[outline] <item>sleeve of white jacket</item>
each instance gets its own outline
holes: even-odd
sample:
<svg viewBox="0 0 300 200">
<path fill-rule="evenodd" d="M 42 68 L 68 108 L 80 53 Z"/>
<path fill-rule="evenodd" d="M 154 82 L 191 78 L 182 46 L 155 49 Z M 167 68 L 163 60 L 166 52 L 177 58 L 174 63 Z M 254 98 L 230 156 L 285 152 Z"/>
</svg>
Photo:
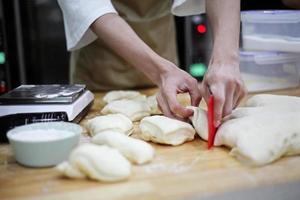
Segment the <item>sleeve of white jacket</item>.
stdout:
<svg viewBox="0 0 300 200">
<path fill-rule="evenodd" d="M 117 13 L 110 0 L 57 0 L 63 12 L 63 16 L 64 22 L 65 32 L 67 43 L 67 49 L 71 51 L 78 49 L 87 45 L 94 41 L 97 37 L 92 31 L 89 27 L 96 19 L 108 13 Z"/>
<path fill-rule="evenodd" d="M 177 16 L 184 16 L 200 14 L 205 12 L 205 0 L 174 0 L 173 3 L 171 11 L 172 13 L 173 14 Z"/>
</svg>

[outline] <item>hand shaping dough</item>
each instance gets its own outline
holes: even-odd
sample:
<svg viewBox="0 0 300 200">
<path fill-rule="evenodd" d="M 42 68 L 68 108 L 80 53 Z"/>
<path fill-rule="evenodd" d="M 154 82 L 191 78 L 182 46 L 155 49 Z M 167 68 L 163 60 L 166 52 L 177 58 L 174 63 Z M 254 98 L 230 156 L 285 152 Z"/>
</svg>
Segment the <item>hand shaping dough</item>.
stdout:
<svg viewBox="0 0 300 200">
<path fill-rule="evenodd" d="M 113 101 L 125 99 L 138 100 L 145 100 L 146 98 L 146 96 L 141 94 L 141 93 L 137 91 L 123 90 L 115 90 L 117 91 L 112 91 L 107 93 L 103 98 L 103 100 L 105 103 L 109 103 Z"/>
<path fill-rule="evenodd" d="M 93 136 L 101 132 L 109 130 L 116 131 L 127 134 L 129 135 L 133 128 L 133 125 L 130 119 L 124 115 L 122 114 L 110 114 L 108 115 L 102 116 L 98 116 L 87 121 L 85 125 L 91 135 Z"/>
<path fill-rule="evenodd" d="M 92 142 L 96 144 L 105 145 L 118 149 L 127 159 L 134 163 L 141 164 L 143 164 L 151 161 L 154 157 L 155 152 L 152 146 L 149 144 L 141 140 L 130 137 L 118 132 L 112 131 L 106 131 L 96 135 L 92 138 Z"/>
<path fill-rule="evenodd" d="M 142 119 L 143 117 L 151 115 L 150 114 L 150 108 L 147 104 L 146 101 L 128 100 L 119 100 L 111 102 L 104 107 L 101 111 L 102 114 L 107 114 L 120 113 L 125 115 L 133 121 L 138 121 Z"/>
<path fill-rule="evenodd" d="M 287 105 L 291 106 L 296 105 L 300 105 L 300 99 L 299 97 L 291 96 L 280 95 L 262 94 L 257 94 L 259 95 L 255 95 L 247 100 L 245 106 L 250 107 L 262 106 L 281 105 Z"/>
<path fill-rule="evenodd" d="M 224 123 L 219 127 L 215 140 L 215 145 L 224 145 L 232 147 L 230 154 L 234 156 L 239 160 L 250 165 L 262 165 L 267 164 L 285 155 L 294 155 L 300 153 L 300 125 L 299 121 L 300 117 L 300 112 L 294 112 L 278 113 L 276 114 L 272 113 L 264 113 L 260 115 L 252 115 L 229 120 Z"/>
<path fill-rule="evenodd" d="M 157 116 L 152 116 L 143 118 L 141 121 L 140 126 L 142 140 L 143 139 L 147 141 L 151 141 L 163 144 L 178 145 L 184 143 L 185 141 L 189 141 L 194 139 L 195 130 L 193 128 L 190 124 L 163 116 Z"/>
<path fill-rule="evenodd" d="M 158 105 L 156 98 L 156 95 L 154 95 L 147 97 L 147 101 L 146 99 L 148 105 L 150 108 L 150 114 L 153 115 L 158 115 L 162 114 L 162 113 L 159 108 Z"/>
<path fill-rule="evenodd" d="M 202 139 L 207 140 L 208 140 L 208 126 L 207 115 L 207 111 L 203 109 L 198 107 L 189 106 L 186 108 L 192 109 L 194 112 L 193 116 L 190 117 L 190 119 L 197 133 Z"/>
<path fill-rule="evenodd" d="M 101 146 L 93 144 L 86 143 L 78 147 L 71 152 L 70 156 L 68 161 L 58 165 L 56 169 L 61 173 L 66 176 L 72 178 L 83 178 L 88 177 L 88 178 L 100 181 L 110 181 L 108 182 L 124 180 L 129 177 L 131 173 L 131 163 L 118 152 L 119 151 L 101 144 Z"/>
</svg>

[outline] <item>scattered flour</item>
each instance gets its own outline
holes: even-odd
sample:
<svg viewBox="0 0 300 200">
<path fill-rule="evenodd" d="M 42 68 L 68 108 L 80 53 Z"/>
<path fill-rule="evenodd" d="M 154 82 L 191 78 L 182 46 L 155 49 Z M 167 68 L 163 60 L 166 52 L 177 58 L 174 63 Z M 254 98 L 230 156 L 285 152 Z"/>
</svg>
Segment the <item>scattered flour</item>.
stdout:
<svg viewBox="0 0 300 200">
<path fill-rule="evenodd" d="M 146 166 L 145 167 L 145 172 L 150 173 L 164 172 L 175 173 L 181 173 L 187 171 L 190 167 L 181 163 L 167 164 L 162 163 L 159 163 L 155 164 L 149 164 Z"/>
<path fill-rule="evenodd" d="M 146 165 L 145 165 L 144 169 L 146 173 L 155 173 L 160 172 L 177 173 L 183 173 L 187 171 L 197 163 L 197 162 L 202 159 L 199 157 L 197 157 L 189 163 L 184 162 L 174 163 L 164 164 L 166 163 L 154 163 Z"/>
</svg>

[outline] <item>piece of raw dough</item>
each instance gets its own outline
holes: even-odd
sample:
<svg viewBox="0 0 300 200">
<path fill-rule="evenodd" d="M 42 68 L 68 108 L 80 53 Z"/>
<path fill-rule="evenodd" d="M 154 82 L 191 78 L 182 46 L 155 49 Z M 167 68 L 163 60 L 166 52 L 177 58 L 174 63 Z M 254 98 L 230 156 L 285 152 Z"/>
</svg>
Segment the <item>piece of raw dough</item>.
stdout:
<svg viewBox="0 0 300 200">
<path fill-rule="evenodd" d="M 68 161 L 58 165 L 56 168 L 60 173 L 68 177 L 73 178 L 82 178 L 87 177 L 94 180 L 111 182 L 116 181 L 120 181 L 126 179 L 130 176 L 131 172 L 131 165 L 129 161 L 117 150 L 104 145 L 99 146 L 94 144 L 87 143 L 78 147 L 71 152 L 70 156 Z"/>
<path fill-rule="evenodd" d="M 296 112 L 300 112 L 300 103 L 299 106 L 293 106 L 286 104 L 280 105 L 282 104 L 277 105 L 273 104 L 270 105 L 257 107 L 239 107 L 232 111 L 232 113 L 226 118 L 231 118 L 231 119 L 235 118 L 239 118 L 247 116 L 257 115 L 261 115 L 267 113 L 272 113 L 275 115 L 279 114 L 277 113 Z"/>
<path fill-rule="evenodd" d="M 287 105 L 291 106 L 300 105 L 300 97 L 291 96 L 281 95 L 262 94 L 261 94 L 257 94 L 259 95 L 253 95 L 255 96 L 251 97 L 246 101 L 245 106 L 250 107 L 262 106 L 281 105 Z"/>
<path fill-rule="evenodd" d="M 259 115 L 263 114 L 272 113 L 275 115 L 279 113 L 286 112 L 300 112 L 300 106 L 298 107 L 293 107 L 289 105 L 279 105 L 275 106 L 273 105 L 269 105 L 271 106 L 251 107 L 239 107 L 233 110 L 231 114 L 230 115 L 226 117 L 226 120 L 244 117 L 254 115 Z M 187 106 L 187 108 L 192 109 L 194 112 L 193 116 L 189 117 L 196 131 L 201 138 L 207 141 L 208 139 L 207 115 L 207 111 L 199 107 Z"/>
<path fill-rule="evenodd" d="M 300 154 L 300 125 L 299 121 L 300 117 L 300 112 L 288 112 L 275 114 L 271 112 L 272 113 L 263 113 L 260 115 L 255 115 L 245 116 L 241 118 L 232 119 L 225 122 L 218 129 L 215 140 L 215 145 L 225 145 L 232 148 L 230 154 L 234 156 L 239 160 L 250 165 L 264 165 L 272 162 L 285 155 L 293 155 Z"/>
<path fill-rule="evenodd" d="M 290 106 L 290 104 L 286 102 L 282 105 L 282 99 L 279 101 L 270 99 L 273 104 L 267 104 L 256 101 L 262 98 L 255 98 L 255 104 L 252 99 L 251 106 L 261 106 L 259 107 L 240 107 L 234 110 L 231 115 L 227 117 L 226 121 L 219 127 L 216 136 L 214 146 L 225 145 L 232 148 L 230 155 L 234 156 L 239 160 L 250 165 L 264 165 L 270 163 L 279 158 L 285 155 L 289 155 L 300 154 L 300 123 L 297 122 L 300 116 L 300 106 Z M 197 132 L 202 139 L 207 140 L 208 136 L 207 121 L 206 111 L 200 108 L 188 107 L 194 110 L 194 115 L 190 118 Z M 293 99 L 293 105 L 297 104 L 294 97 Z M 290 99 L 285 97 L 285 99 L 291 100 Z"/>
<path fill-rule="evenodd" d="M 104 107 L 101 111 L 102 114 L 107 114 L 120 113 L 125 115 L 133 121 L 138 121 L 145 117 L 150 115 L 150 108 L 147 104 L 146 101 L 132 100 L 119 100 L 111 102 Z"/>
<path fill-rule="evenodd" d="M 79 170 L 79 168 L 77 168 L 77 166 L 72 167 L 68 161 L 64 161 L 64 162 L 56 166 L 56 170 L 58 170 L 62 175 L 72 178 L 76 178 L 78 179 L 83 178 L 81 179 L 86 178 L 86 175 Z"/>
<path fill-rule="evenodd" d="M 191 109 L 194 111 L 193 116 L 192 116 L 189 118 L 191 121 L 198 135 L 203 139 L 207 141 L 208 139 L 208 126 L 207 115 L 207 111 L 199 107 L 188 106 L 187 108 Z"/>
<path fill-rule="evenodd" d="M 148 105 L 150 108 L 150 114 L 153 115 L 158 115 L 162 114 L 162 113 L 159 108 L 158 105 L 156 98 L 157 95 L 155 94 L 156 95 L 148 96 L 146 100 L 146 101 Z"/>
<path fill-rule="evenodd" d="M 96 135 L 92 138 L 92 142 L 96 144 L 105 145 L 118 149 L 127 159 L 134 163 L 139 164 L 143 164 L 151 161 L 154 157 L 155 153 L 154 149 L 151 145 L 144 141 L 130 137 L 118 132 L 114 131 L 107 131 L 103 132 L 100 132 L 102 133 Z"/>
<path fill-rule="evenodd" d="M 157 143 L 175 145 L 179 145 L 185 142 L 186 141 L 190 141 L 194 139 L 195 131 L 191 125 L 187 123 L 177 120 L 173 119 L 163 116 L 155 115 L 157 116 L 152 116 L 143 118 L 141 121 L 139 126 L 141 131 L 141 138 L 147 141 L 152 141 Z"/>
<path fill-rule="evenodd" d="M 146 98 L 146 96 L 141 94 L 141 93 L 137 91 L 125 90 L 115 90 L 117 91 L 112 91 L 107 93 L 103 98 L 103 100 L 105 103 L 109 103 L 113 101 L 124 99 L 139 100 L 145 100 Z"/>
<path fill-rule="evenodd" d="M 129 135 L 133 129 L 133 125 L 130 119 L 124 115 L 122 114 L 110 114 L 108 115 L 102 116 L 98 116 L 88 120 L 85 124 L 85 126 L 91 135 L 93 136 L 101 132 L 109 130 L 116 131 Z"/>
</svg>

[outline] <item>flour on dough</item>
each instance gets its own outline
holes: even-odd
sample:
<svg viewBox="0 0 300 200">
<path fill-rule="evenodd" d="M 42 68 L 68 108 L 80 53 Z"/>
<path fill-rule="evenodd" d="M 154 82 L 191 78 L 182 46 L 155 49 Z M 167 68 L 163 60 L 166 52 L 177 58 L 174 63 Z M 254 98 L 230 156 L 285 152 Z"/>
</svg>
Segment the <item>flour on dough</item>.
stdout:
<svg viewBox="0 0 300 200">
<path fill-rule="evenodd" d="M 147 104 L 146 101 L 132 100 L 119 100 L 111 102 L 104 107 L 101 111 L 102 114 L 108 114 L 119 113 L 125 115 L 133 121 L 138 121 L 142 119 L 143 117 L 151 115 L 150 114 L 150 108 Z"/>
<path fill-rule="evenodd" d="M 159 108 L 158 105 L 156 98 L 157 95 L 155 94 L 156 95 L 148 96 L 146 100 L 146 101 L 148 105 L 150 108 L 150 114 L 153 115 L 158 115 L 162 114 L 162 113 Z"/>
<path fill-rule="evenodd" d="M 141 93 L 137 91 L 125 90 L 115 90 L 117 91 L 112 91 L 107 93 L 103 98 L 103 100 L 105 103 L 109 103 L 113 101 L 125 99 L 138 100 L 145 100 L 146 98 L 146 96 L 141 94 Z"/>
<path fill-rule="evenodd" d="M 109 130 L 116 131 L 129 135 L 133 129 L 133 125 L 130 119 L 124 115 L 122 114 L 110 114 L 108 115 L 102 116 L 98 116 L 88 120 L 85 125 L 91 136 L 92 135 L 93 136 L 101 132 Z"/>
<path fill-rule="evenodd" d="M 120 181 L 126 179 L 130 176 L 131 172 L 131 165 L 129 161 L 120 154 L 117 150 L 104 145 L 98 145 L 86 143 L 78 147 L 71 152 L 70 156 L 68 161 L 58 165 L 56 168 L 60 173 L 68 177 L 73 178 L 82 178 L 87 177 L 94 180 L 111 182 L 116 181 Z"/>
<path fill-rule="evenodd" d="M 92 138 L 92 142 L 96 144 L 105 145 L 109 146 L 118 150 L 129 160 L 134 163 L 139 164 L 143 164 L 149 162 L 154 158 L 155 152 L 154 148 L 151 145 L 144 141 L 130 137 L 118 132 L 114 131 L 106 131 L 96 135 Z"/>
<path fill-rule="evenodd" d="M 194 112 L 193 116 L 190 117 L 190 119 L 198 135 L 203 139 L 207 141 L 208 139 L 208 126 L 207 115 L 207 111 L 199 107 L 188 106 L 187 108 L 192 109 Z"/>
<path fill-rule="evenodd" d="M 175 145 L 179 145 L 185 142 L 186 141 L 190 141 L 194 139 L 195 130 L 193 128 L 190 124 L 163 116 L 156 115 L 158 116 L 152 116 L 143 118 L 141 121 L 139 126 L 141 131 L 141 138 L 147 141 L 152 141 L 157 143 Z"/>
<path fill-rule="evenodd" d="M 299 106 L 293 106 L 286 104 L 280 104 L 276 105 L 272 104 L 270 105 L 263 106 L 257 107 L 239 107 L 232 111 L 232 113 L 226 118 L 231 118 L 231 119 L 235 118 L 239 118 L 248 116 L 257 115 L 261 115 L 267 113 L 277 115 L 280 113 L 293 112 L 300 112 L 300 103 Z"/>
<path fill-rule="evenodd" d="M 249 99 L 246 104 L 254 107 L 240 107 L 232 111 L 232 113 L 218 129 L 217 131 L 214 146 L 224 145 L 231 148 L 230 155 L 234 156 L 239 160 L 244 163 L 258 166 L 270 163 L 286 155 L 291 155 L 300 154 L 300 123 L 298 122 L 300 118 L 300 103 L 298 97 L 281 96 L 273 95 L 266 95 L 257 95 Z M 199 108 L 189 107 L 194 110 L 194 115 L 190 118 L 197 132 L 203 140 L 207 140 L 208 135 L 207 126 L 207 118 L 206 111 Z"/>
<path fill-rule="evenodd" d="M 245 106 L 250 107 L 264 106 L 279 105 L 286 105 L 293 106 L 300 105 L 300 97 L 291 96 L 281 95 L 263 94 L 259 94 L 257 95 L 253 95 L 255 96 L 251 97 L 246 101 Z"/>
<path fill-rule="evenodd" d="M 239 160 L 250 165 L 264 165 L 272 162 L 285 155 L 291 155 L 300 154 L 300 125 L 299 121 L 300 117 L 300 112 L 287 112 L 285 113 L 264 113 L 260 115 L 252 115 L 240 118 L 231 119 L 223 123 L 218 129 L 215 140 L 215 145 L 225 145 L 232 148 L 230 154 L 234 156 Z"/>
</svg>

